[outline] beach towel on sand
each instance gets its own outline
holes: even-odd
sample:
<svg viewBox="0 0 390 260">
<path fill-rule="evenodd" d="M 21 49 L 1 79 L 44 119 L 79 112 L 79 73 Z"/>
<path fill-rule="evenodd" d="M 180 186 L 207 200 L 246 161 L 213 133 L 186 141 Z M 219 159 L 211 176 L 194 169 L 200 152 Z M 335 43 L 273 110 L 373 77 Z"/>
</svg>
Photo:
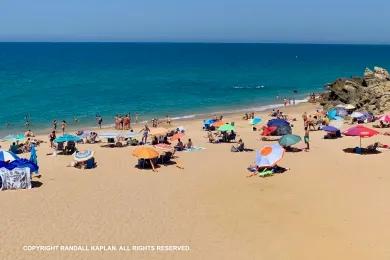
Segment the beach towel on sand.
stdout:
<svg viewBox="0 0 390 260">
<path fill-rule="evenodd" d="M 9 170 L 5 168 L 0 168 L 0 190 L 15 189 L 31 189 L 31 175 L 30 170 L 27 166 L 26 168 L 15 168 L 11 170 Z"/>
<path fill-rule="evenodd" d="M 206 149 L 207 148 L 202 147 L 198 147 L 194 146 L 194 147 L 188 149 L 187 147 L 184 151 L 185 152 L 195 152 Z"/>
</svg>

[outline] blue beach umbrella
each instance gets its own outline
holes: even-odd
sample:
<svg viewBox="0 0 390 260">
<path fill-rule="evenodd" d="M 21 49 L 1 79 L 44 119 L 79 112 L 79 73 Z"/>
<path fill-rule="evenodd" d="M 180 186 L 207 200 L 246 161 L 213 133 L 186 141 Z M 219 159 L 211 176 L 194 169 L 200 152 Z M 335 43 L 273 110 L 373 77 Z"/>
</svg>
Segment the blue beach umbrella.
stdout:
<svg viewBox="0 0 390 260">
<path fill-rule="evenodd" d="M 80 141 L 81 139 L 80 137 L 73 135 L 66 134 L 61 136 L 60 136 L 55 139 L 54 142 L 58 143 L 71 141 L 76 142 Z"/>
<path fill-rule="evenodd" d="M 273 126 L 279 127 L 282 126 L 289 126 L 290 124 L 290 123 L 283 119 L 272 119 L 268 121 L 267 125 L 268 127 Z"/>
<path fill-rule="evenodd" d="M 322 128 L 323 131 L 330 132 L 335 132 L 339 131 L 339 129 L 333 126 L 329 125 L 330 126 L 326 126 Z"/>
<path fill-rule="evenodd" d="M 251 125 L 256 125 L 262 122 L 262 119 L 257 117 L 249 120 Z"/>
<path fill-rule="evenodd" d="M 18 156 L 11 152 L 3 150 L 0 150 L 0 161 L 6 161 L 4 162 L 8 161 L 11 162 L 15 160 L 20 159 Z"/>
</svg>

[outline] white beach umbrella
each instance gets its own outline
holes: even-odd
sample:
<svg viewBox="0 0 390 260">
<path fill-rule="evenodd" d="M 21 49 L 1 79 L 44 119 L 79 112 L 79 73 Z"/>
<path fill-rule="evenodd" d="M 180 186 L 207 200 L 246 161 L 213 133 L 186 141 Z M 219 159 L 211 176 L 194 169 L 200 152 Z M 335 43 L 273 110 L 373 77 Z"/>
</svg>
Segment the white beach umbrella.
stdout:
<svg viewBox="0 0 390 260">
<path fill-rule="evenodd" d="M 363 116 L 364 116 L 364 114 L 360 112 L 353 112 L 350 116 L 353 118 L 359 118 Z"/>
</svg>

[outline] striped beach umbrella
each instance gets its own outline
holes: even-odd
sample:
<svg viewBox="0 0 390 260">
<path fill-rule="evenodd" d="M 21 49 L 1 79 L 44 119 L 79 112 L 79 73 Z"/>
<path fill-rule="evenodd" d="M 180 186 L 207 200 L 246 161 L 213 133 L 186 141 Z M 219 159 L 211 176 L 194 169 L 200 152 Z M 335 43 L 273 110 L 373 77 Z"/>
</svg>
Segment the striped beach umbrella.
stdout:
<svg viewBox="0 0 390 260">
<path fill-rule="evenodd" d="M 90 150 L 87 150 L 83 151 L 79 151 L 74 153 L 73 156 L 75 160 L 75 161 L 80 162 L 86 161 L 90 159 L 94 156 L 94 151 Z"/>
<path fill-rule="evenodd" d="M 3 161 L 8 162 L 6 161 L 12 162 L 12 161 L 20 159 L 18 156 L 11 152 L 3 150 L 0 150 L 0 161 Z"/>
</svg>

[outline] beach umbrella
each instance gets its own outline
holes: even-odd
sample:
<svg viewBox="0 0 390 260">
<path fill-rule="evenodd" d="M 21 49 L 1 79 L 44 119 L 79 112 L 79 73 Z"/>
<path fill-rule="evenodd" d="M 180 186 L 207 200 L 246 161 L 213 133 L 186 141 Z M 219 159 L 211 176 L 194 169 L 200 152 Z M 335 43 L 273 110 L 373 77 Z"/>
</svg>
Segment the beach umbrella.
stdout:
<svg viewBox="0 0 390 260">
<path fill-rule="evenodd" d="M 221 126 L 225 124 L 226 123 L 220 120 L 217 121 L 212 124 L 212 126 L 216 127 L 216 128 Z"/>
<path fill-rule="evenodd" d="M 63 142 L 67 142 L 71 141 L 76 142 L 80 141 L 81 139 L 79 136 L 67 134 L 64 134 L 64 135 L 57 137 L 54 141 L 54 142 L 59 143 Z"/>
<path fill-rule="evenodd" d="M 7 161 L 11 162 L 15 160 L 20 159 L 17 155 L 9 151 L 1 150 L 0 148 L 0 161 L 4 161 L 7 162 Z"/>
<path fill-rule="evenodd" d="M 278 141 L 281 146 L 286 147 L 296 144 L 301 141 L 301 137 L 297 135 L 289 134 L 285 135 L 283 135 Z"/>
<path fill-rule="evenodd" d="M 157 136 L 159 136 L 167 134 L 168 130 L 168 129 L 162 127 L 159 127 L 155 128 L 151 128 L 150 131 L 150 135 Z"/>
<path fill-rule="evenodd" d="M 262 122 L 262 119 L 257 117 L 255 118 L 249 120 L 249 121 L 251 125 L 256 125 Z"/>
<path fill-rule="evenodd" d="M 353 127 L 352 127 L 345 131 L 344 134 L 344 135 L 349 136 L 359 136 L 360 138 L 360 148 L 361 146 L 361 138 L 365 138 L 374 136 L 375 135 L 379 134 L 379 132 L 373 129 L 366 127 L 362 125 L 358 125 Z"/>
<path fill-rule="evenodd" d="M 329 125 L 330 126 L 326 126 L 322 127 L 322 130 L 328 132 L 335 132 L 339 131 L 339 129 L 333 126 Z"/>
<path fill-rule="evenodd" d="M 74 153 L 73 156 L 74 160 L 78 162 L 83 162 L 88 160 L 94 157 L 94 151 L 90 150 L 86 150 L 84 151 L 79 151 Z"/>
<path fill-rule="evenodd" d="M 15 135 L 14 134 L 8 135 L 2 138 L 3 141 L 7 141 L 12 142 L 22 141 L 26 138 L 24 134 L 20 133 Z"/>
<path fill-rule="evenodd" d="M 350 116 L 353 118 L 359 118 L 364 116 L 364 114 L 360 112 L 354 111 L 356 112 L 353 112 Z"/>
<path fill-rule="evenodd" d="M 268 121 L 267 126 L 277 126 L 275 127 L 284 126 L 288 126 L 290 125 L 289 122 L 285 121 L 287 120 L 281 119 L 272 119 Z"/>
<path fill-rule="evenodd" d="M 336 105 L 336 108 L 345 108 L 345 105 L 343 104 L 340 104 Z"/>
<path fill-rule="evenodd" d="M 388 115 L 384 115 L 379 118 L 379 120 L 383 122 L 390 123 L 390 114 L 386 114 Z"/>
<path fill-rule="evenodd" d="M 281 145 L 277 144 L 271 144 L 273 145 L 269 145 L 265 146 L 258 151 L 256 153 L 256 165 L 260 167 L 271 167 L 273 166 L 279 161 L 283 158 L 284 152 L 285 151 Z"/>
<path fill-rule="evenodd" d="M 185 134 L 180 132 L 175 134 L 170 138 L 171 140 L 172 141 L 180 139 L 183 139 L 185 136 Z"/>
<path fill-rule="evenodd" d="M 227 123 L 223 125 L 218 128 L 217 130 L 222 132 L 235 131 L 235 126 L 232 125 L 228 123 Z"/>
<path fill-rule="evenodd" d="M 142 147 L 138 147 L 133 151 L 132 155 L 140 159 L 152 159 L 158 157 L 159 155 L 158 150 L 157 152 L 154 148 L 145 146 L 140 146 Z"/>
<path fill-rule="evenodd" d="M 276 126 L 273 126 L 269 127 L 264 127 L 262 132 L 261 135 L 264 136 L 268 136 L 270 135 L 277 130 L 277 127 Z"/>
</svg>

